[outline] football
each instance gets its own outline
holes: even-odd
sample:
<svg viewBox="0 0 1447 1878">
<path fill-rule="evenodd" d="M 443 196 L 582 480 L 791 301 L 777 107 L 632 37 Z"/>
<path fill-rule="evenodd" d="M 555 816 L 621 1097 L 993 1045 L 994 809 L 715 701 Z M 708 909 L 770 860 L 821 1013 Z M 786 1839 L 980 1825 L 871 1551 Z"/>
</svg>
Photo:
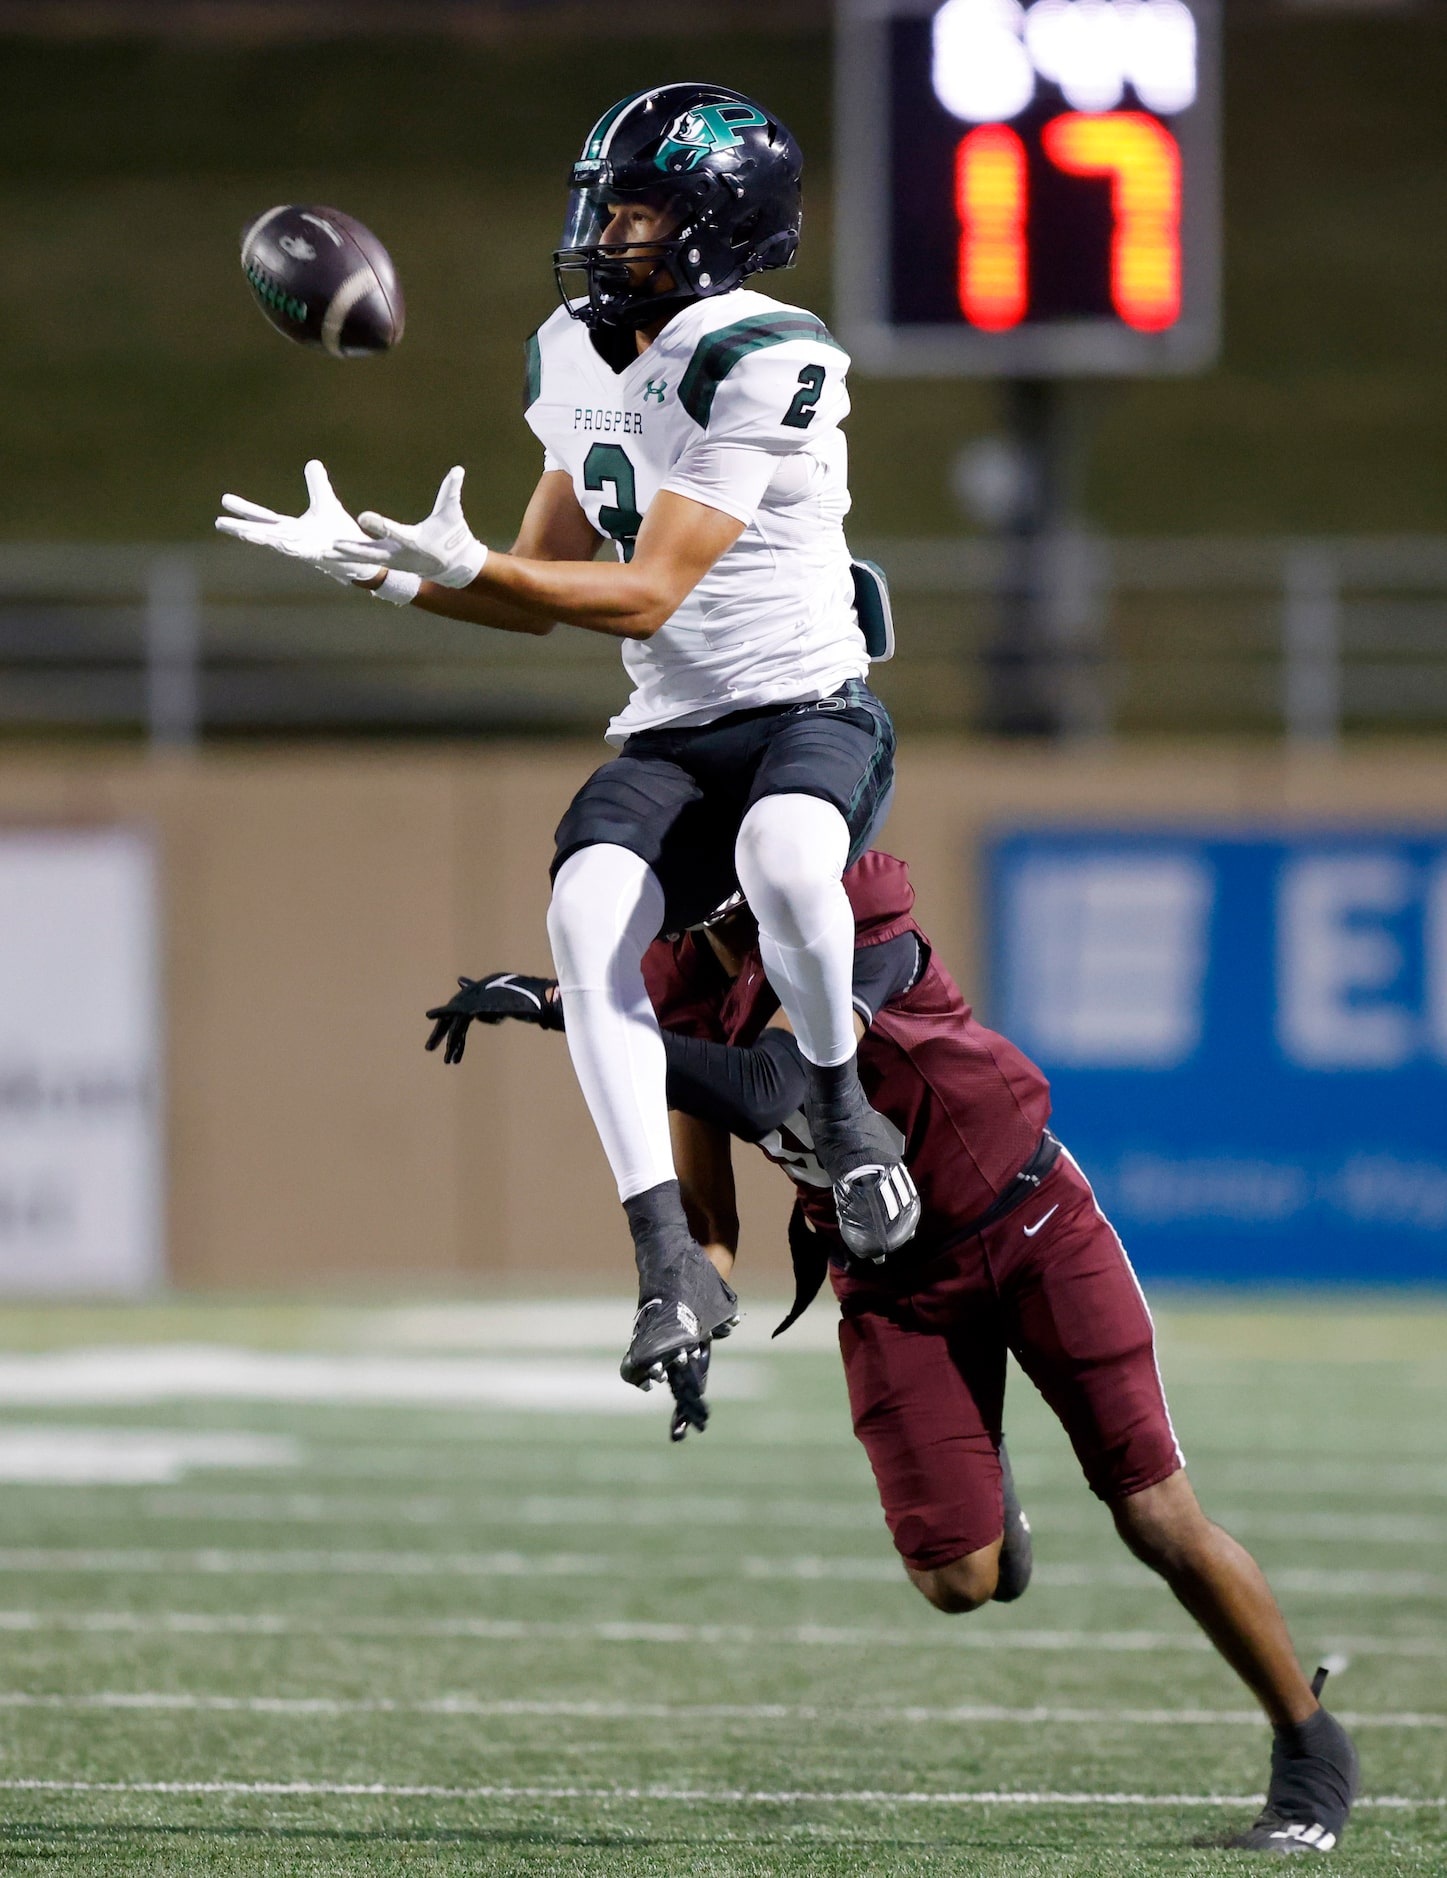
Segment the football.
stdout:
<svg viewBox="0 0 1447 1878">
<path fill-rule="evenodd" d="M 403 293 L 392 260 L 377 236 L 350 215 L 326 206 L 284 205 L 267 211 L 247 225 L 241 240 L 241 265 L 259 307 L 269 322 L 289 339 L 343 358 L 386 352 L 401 339 L 405 320 Z"/>
</svg>

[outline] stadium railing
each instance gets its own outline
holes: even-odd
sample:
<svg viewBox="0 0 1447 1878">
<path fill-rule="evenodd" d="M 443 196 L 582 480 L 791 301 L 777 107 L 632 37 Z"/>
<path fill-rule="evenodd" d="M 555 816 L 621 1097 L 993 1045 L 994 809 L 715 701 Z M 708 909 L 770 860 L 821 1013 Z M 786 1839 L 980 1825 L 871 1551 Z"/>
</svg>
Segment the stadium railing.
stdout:
<svg viewBox="0 0 1447 1878">
<path fill-rule="evenodd" d="M 0 545 L 0 733 L 140 733 L 165 746 L 217 735 L 594 733 L 628 689 L 611 641 L 563 627 L 546 640 L 490 633 L 409 610 L 373 605 L 278 561 L 216 545 Z M 1084 534 L 1061 535 L 1035 563 L 1044 629 L 1038 649 L 1070 735 L 1252 733 L 1323 745 L 1354 731 L 1438 729 L 1447 724 L 1447 537 L 1198 539 L 1108 538 Z M 1007 548 L 986 539 L 894 539 L 853 544 L 888 569 L 895 598 L 900 654 L 877 678 L 901 723 L 911 729 L 959 731 L 979 725 L 1001 594 L 1015 575 Z"/>
</svg>

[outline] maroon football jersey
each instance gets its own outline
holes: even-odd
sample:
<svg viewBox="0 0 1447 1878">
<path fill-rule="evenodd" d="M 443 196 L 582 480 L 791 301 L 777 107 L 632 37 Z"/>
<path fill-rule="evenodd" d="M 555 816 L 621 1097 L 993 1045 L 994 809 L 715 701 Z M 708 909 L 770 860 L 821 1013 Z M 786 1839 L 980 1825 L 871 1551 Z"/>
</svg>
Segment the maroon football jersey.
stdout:
<svg viewBox="0 0 1447 1878">
<path fill-rule="evenodd" d="M 915 1245 L 922 1253 L 947 1243 L 988 1208 L 1034 1151 L 1050 1113 L 1049 1087 L 1043 1073 L 1008 1040 L 980 1025 L 912 917 L 914 894 L 903 861 L 872 850 L 844 875 L 844 884 L 854 910 L 859 946 L 883 943 L 907 931 L 919 935 L 929 962 L 914 987 L 879 1011 L 859 1047 L 860 1080 L 874 1107 L 897 1128 L 924 1207 Z M 643 959 L 645 982 L 662 1026 L 682 1033 L 731 1044 L 753 1044 L 779 1007 L 756 949 L 750 953 L 737 980 L 729 981 L 703 935 L 685 935 L 677 941 L 656 940 Z M 759 1145 L 795 1179 L 809 1222 L 820 1230 L 837 1230 L 829 1180 L 814 1156 L 804 1116 L 798 1113 Z"/>
</svg>

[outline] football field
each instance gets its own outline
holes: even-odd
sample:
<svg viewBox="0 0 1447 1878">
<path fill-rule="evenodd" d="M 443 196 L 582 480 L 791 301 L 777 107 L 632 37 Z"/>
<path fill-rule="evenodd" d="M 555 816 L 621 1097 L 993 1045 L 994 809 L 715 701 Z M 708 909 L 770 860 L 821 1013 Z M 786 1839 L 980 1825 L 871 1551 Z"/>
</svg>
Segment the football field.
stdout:
<svg viewBox="0 0 1447 1878">
<path fill-rule="evenodd" d="M 851 1431 L 823 1308 L 803 1322 L 797 1348 L 768 1347 L 762 1306 L 715 1361 L 715 1421 L 705 1437 L 669 1448 L 663 1405 L 616 1382 L 626 1308 L 471 1304 L 370 1310 L 197 1305 L 0 1312 L 0 1869 L 12 1874 L 177 1873 L 1018 1874 L 1202 1873 L 1244 1869 L 1252 1858 L 1214 1848 L 1254 1812 L 1268 1752 L 1266 1727 L 1160 1584 L 1128 1558 L 1030 1385 L 1013 1375 L 1007 1429 L 1036 1544 L 1036 1580 L 1021 1603 L 957 1619 L 934 1614 L 902 1579 Z M 1181 1304 L 1161 1311 L 1162 1359 L 1179 1433 L 1204 1502 L 1266 1565 L 1306 1658 L 1335 1661 L 1329 1700 L 1358 1734 L 1366 1794 L 1332 1867 L 1345 1875 L 1447 1871 L 1447 1315 L 1441 1304 Z"/>
</svg>

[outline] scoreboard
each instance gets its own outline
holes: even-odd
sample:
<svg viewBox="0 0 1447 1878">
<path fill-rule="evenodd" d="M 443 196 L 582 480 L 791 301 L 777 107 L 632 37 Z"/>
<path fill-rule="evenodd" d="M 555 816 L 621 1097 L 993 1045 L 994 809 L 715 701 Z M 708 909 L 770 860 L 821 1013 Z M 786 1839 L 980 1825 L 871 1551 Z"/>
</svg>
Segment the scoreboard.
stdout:
<svg viewBox="0 0 1447 1878">
<path fill-rule="evenodd" d="M 1218 16 L 1211 0 L 840 0 L 837 71 L 835 248 L 840 336 L 863 367 L 894 374 L 1053 377 L 1093 374 L 1181 373 L 1201 369 L 1216 355 L 1219 327 Z"/>
</svg>

